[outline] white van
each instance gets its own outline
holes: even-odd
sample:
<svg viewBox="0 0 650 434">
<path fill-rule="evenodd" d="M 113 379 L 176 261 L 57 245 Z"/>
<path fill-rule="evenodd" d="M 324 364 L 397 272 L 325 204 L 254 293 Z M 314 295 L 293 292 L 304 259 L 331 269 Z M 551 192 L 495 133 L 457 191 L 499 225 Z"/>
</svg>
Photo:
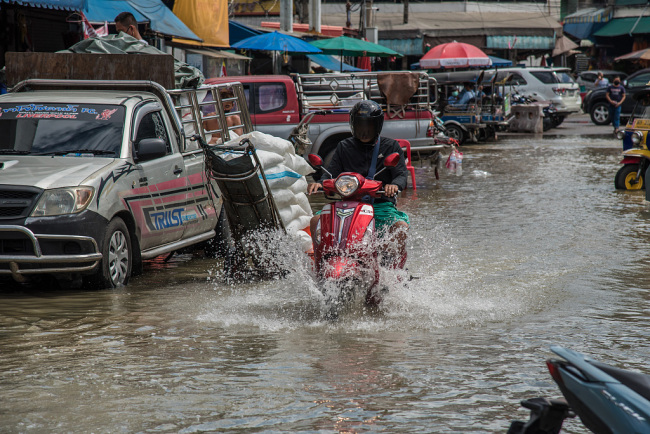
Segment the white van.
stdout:
<svg viewBox="0 0 650 434">
<path fill-rule="evenodd" d="M 544 100 L 551 101 L 555 106 L 560 114 L 566 115 L 580 112 L 581 108 L 581 99 L 579 86 L 571 76 L 568 68 L 525 67 L 511 67 L 497 70 L 497 81 L 501 81 L 509 75 L 513 75 L 510 83 L 512 89 L 522 95 L 531 97 L 537 100 Z"/>
</svg>

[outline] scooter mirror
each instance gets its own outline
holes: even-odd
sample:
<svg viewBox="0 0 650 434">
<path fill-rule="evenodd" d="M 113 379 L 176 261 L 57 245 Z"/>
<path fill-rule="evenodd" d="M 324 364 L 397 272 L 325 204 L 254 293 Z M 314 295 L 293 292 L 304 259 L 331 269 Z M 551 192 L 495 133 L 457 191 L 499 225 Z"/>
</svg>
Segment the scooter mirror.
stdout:
<svg viewBox="0 0 650 434">
<path fill-rule="evenodd" d="M 394 167 L 398 164 L 400 157 L 398 153 L 394 153 L 389 155 L 384 159 L 383 165 L 386 167 Z"/>
<path fill-rule="evenodd" d="M 315 154 L 309 154 L 308 157 L 309 162 L 312 166 L 317 168 L 323 166 L 323 161 L 321 157 Z"/>
</svg>

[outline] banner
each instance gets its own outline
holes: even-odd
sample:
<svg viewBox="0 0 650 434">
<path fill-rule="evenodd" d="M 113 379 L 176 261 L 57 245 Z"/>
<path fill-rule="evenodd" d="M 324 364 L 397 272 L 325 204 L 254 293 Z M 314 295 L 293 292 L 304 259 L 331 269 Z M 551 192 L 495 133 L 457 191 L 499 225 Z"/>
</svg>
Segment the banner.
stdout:
<svg viewBox="0 0 650 434">
<path fill-rule="evenodd" d="M 187 44 L 203 46 L 222 47 L 229 47 L 228 0 L 176 0 L 173 9 L 173 13 L 188 27 L 198 36 L 203 39 L 203 43 L 177 38 L 172 39 L 175 41 Z"/>
</svg>

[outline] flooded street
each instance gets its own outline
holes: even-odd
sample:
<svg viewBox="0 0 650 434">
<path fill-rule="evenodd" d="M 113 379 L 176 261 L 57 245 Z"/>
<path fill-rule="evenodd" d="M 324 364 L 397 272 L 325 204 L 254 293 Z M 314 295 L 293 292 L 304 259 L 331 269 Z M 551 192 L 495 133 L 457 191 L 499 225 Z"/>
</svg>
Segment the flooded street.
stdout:
<svg viewBox="0 0 650 434">
<path fill-rule="evenodd" d="M 650 374 L 648 311 L 650 307 L 650 210 L 642 192 L 616 192 L 613 178 L 620 165 L 620 142 L 609 137 L 563 136 L 543 139 L 507 138 L 496 143 L 464 146 L 463 175 L 434 177 L 432 168 L 416 168 L 419 189 L 403 193 L 399 206 L 411 216 L 408 273 L 416 278 L 408 282 L 399 273 L 383 270 L 382 279 L 391 289 L 378 313 L 354 308 L 333 322 L 322 319 L 322 299 L 299 247 L 288 240 L 273 244 L 271 251 L 290 271 L 284 279 L 233 285 L 222 278 L 219 261 L 183 255 L 167 263 L 155 261 L 127 287 L 113 291 L 53 291 L 13 287 L 0 290 L 0 432 L 371 432 L 504 433 L 512 419 L 528 419 L 518 401 L 528 397 L 561 395 L 544 366 L 553 343 L 578 350 L 604 362 Z M 576 420 L 565 424 L 566 432 L 587 432 Z"/>
</svg>

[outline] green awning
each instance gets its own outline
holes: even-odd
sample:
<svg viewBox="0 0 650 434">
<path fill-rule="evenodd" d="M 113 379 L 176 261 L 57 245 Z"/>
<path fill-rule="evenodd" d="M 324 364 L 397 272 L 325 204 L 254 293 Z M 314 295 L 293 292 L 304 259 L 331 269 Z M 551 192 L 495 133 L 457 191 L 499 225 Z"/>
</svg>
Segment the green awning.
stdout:
<svg viewBox="0 0 650 434">
<path fill-rule="evenodd" d="M 641 17 L 640 19 L 637 17 L 628 17 L 624 18 L 617 18 L 612 20 L 592 35 L 599 37 L 610 37 L 628 35 L 631 33 L 634 35 L 645 34 L 650 33 L 650 17 Z"/>
</svg>

